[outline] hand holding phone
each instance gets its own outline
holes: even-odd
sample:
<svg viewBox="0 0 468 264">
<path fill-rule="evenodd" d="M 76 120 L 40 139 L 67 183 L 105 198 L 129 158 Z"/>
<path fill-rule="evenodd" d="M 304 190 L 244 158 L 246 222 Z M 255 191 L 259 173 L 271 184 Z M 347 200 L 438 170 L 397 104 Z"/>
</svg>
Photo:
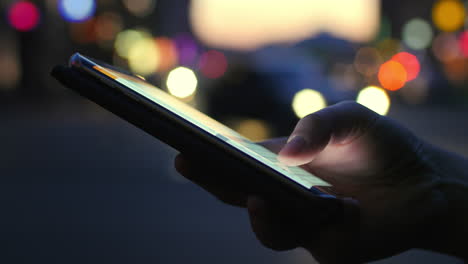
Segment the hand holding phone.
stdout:
<svg viewBox="0 0 468 264">
<path fill-rule="evenodd" d="M 287 250 L 303 246 L 321 263 L 360 263 L 391 256 L 405 250 L 415 247 L 422 247 L 427 243 L 436 241 L 437 233 L 429 231 L 438 228 L 438 222 L 427 219 L 441 219 L 446 204 L 440 200 L 436 184 L 438 177 L 425 158 L 426 145 L 406 129 L 356 103 L 346 102 L 329 107 L 302 119 L 291 134 L 289 143 L 285 137 L 264 142 L 263 146 L 280 153 L 280 160 L 288 164 L 299 165 L 306 170 L 320 176 L 332 185 L 334 190 L 342 199 L 325 199 L 292 204 L 279 204 L 267 197 L 237 192 L 213 180 L 227 173 L 221 169 L 214 169 L 211 163 L 196 163 L 190 156 L 183 154 L 176 159 L 176 167 L 180 173 L 199 185 L 226 203 L 248 208 L 252 228 L 260 241 L 267 247 L 277 250 Z"/>
<path fill-rule="evenodd" d="M 288 142 L 284 139 L 258 144 L 253 143 L 207 116 L 183 104 L 140 79 L 77 54 L 72 57 L 70 67 L 56 67 L 52 73 L 62 83 L 159 139 L 179 150 L 183 155 L 177 159 L 177 168 L 181 173 L 225 202 L 248 208 L 252 226 L 259 239 L 268 247 L 280 250 L 301 246 L 309 250 L 320 262 L 333 263 L 357 263 L 383 258 L 413 247 L 423 247 L 433 238 L 432 233 L 425 231 L 434 229 L 438 223 L 427 219 L 441 219 L 441 212 L 445 212 L 436 187 L 440 176 L 426 157 L 437 153 L 407 130 L 356 103 L 342 103 L 324 109 L 301 120 L 291 135 L 292 140 Z M 323 190 L 337 192 L 339 198 L 328 195 Z"/>
<path fill-rule="evenodd" d="M 331 186 L 326 182 L 297 166 L 286 166 L 279 161 L 276 154 L 261 146 L 252 142 L 234 131 L 141 79 L 123 72 L 110 66 L 94 61 L 79 54 L 75 54 L 70 58 L 70 67 L 59 67 L 54 70 L 53 75 L 66 85 L 152 135 L 182 152 L 189 154 L 198 159 L 222 165 L 224 168 L 243 172 L 250 175 L 249 178 L 238 176 L 234 178 L 224 177 L 219 179 L 248 192 L 255 192 L 278 198 L 278 194 L 284 192 L 293 194 L 284 197 L 303 197 L 300 199 L 315 199 L 315 193 L 321 192 L 316 188 Z"/>
</svg>

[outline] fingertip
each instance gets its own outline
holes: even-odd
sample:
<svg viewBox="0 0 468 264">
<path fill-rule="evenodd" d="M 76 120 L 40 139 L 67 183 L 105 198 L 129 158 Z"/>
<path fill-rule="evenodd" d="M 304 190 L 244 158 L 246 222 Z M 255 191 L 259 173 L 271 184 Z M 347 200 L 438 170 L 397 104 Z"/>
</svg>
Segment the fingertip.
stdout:
<svg viewBox="0 0 468 264">
<path fill-rule="evenodd" d="M 278 154 L 278 160 L 282 163 L 288 166 L 298 166 L 303 165 L 312 161 L 318 153 L 320 153 L 326 146 L 328 142 L 328 137 L 313 137 L 313 140 L 309 137 L 304 136 L 300 134 L 293 134 L 290 138 L 285 146 L 280 151 Z"/>
<path fill-rule="evenodd" d="M 306 150 L 308 145 L 307 141 L 304 136 L 300 135 L 292 135 L 288 140 L 286 145 L 282 148 L 281 152 L 283 155 L 292 156 L 299 154 Z"/>
<path fill-rule="evenodd" d="M 275 153 L 277 153 L 285 146 L 287 142 L 287 138 L 285 137 L 281 137 L 283 138 L 277 138 L 266 140 L 267 141 L 258 142 L 256 143 L 262 146 Z"/>
<path fill-rule="evenodd" d="M 280 152 L 278 156 L 278 161 L 283 164 L 287 166 L 300 166 L 306 164 L 310 162 L 315 158 L 315 154 L 304 153 L 300 154 L 292 155 L 286 152 Z"/>
</svg>

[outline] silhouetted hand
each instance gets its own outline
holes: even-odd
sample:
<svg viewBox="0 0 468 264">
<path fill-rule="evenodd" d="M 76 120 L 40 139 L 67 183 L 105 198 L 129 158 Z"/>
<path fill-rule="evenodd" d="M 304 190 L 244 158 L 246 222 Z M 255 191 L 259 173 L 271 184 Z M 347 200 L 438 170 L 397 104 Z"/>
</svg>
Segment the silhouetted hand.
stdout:
<svg viewBox="0 0 468 264">
<path fill-rule="evenodd" d="M 321 263 L 359 263 L 384 258 L 411 248 L 441 249 L 440 245 L 435 246 L 443 236 L 437 229 L 446 224 L 444 217 L 448 214 L 447 198 L 437 166 L 439 151 L 419 139 L 406 129 L 387 118 L 379 115 L 356 103 L 344 102 L 319 111 L 300 120 L 288 141 L 284 138 L 260 143 L 275 152 L 279 152 L 279 160 L 287 165 L 300 166 L 332 184 L 334 193 L 338 194 L 336 207 L 325 213 L 330 217 L 323 217 L 323 211 L 316 201 L 304 206 L 280 206 L 262 197 L 227 188 L 211 181 L 212 177 L 222 177 L 225 172 L 218 168 L 214 170 L 210 168 L 210 164 L 197 164 L 186 157 L 178 156 L 176 160 L 176 168 L 186 177 L 200 185 L 226 203 L 248 207 L 252 227 L 258 238 L 265 246 L 278 250 L 285 250 L 303 246 Z M 331 199 L 324 199 L 324 203 Z"/>
</svg>

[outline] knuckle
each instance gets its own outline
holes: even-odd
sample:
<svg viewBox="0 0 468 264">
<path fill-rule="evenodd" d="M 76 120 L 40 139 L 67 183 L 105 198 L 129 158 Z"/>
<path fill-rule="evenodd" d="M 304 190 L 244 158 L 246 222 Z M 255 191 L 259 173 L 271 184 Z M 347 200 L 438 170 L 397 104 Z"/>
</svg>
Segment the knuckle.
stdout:
<svg viewBox="0 0 468 264">
<path fill-rule="evenodd" d="M 375 112 L 374 112 L 368 108 L 354 101 L 344 101 L 336 105 L 338 106 L 342 106 L 344 111 L 348 111 L 352 113 L 355 112 L 355 113 L 368 114 L 372 113 L 375 114 Z"/>
<path fill-rule="evenodd" d="M 297 128 L 300 129 L 307 129 L 313 127 L 320 127 L 325 125 L 326 123 L 326 119 L 324 115 L 324 112 L 320 111 L 308 115 L 301 120 L 300 120 Z"/>
</svg>

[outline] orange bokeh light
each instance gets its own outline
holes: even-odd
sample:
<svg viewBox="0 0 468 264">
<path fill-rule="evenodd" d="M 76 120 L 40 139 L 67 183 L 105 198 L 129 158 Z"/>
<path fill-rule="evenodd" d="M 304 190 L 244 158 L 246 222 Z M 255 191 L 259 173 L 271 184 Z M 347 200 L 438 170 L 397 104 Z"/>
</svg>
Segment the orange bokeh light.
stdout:
<svg viewBox="0 0 468 264">
<path fill-rule="evenodd" d="M 173 67 L 178 63 L 178 55 L 175 44 L 174 43 L 170 38 L 164 37 L 159 37 L 155 39 L 155 40 L 160 56 L 160 62 L 158 68 L 159 71 L 165 72 L 169 70 Z"/>
<path fill-rule="evenodd" d="M 399 63 L 405 68 L 407 75 L 407 80 L 405 81 L 410 81 L 415 79 L 419 75 L 420 69 L 420 64 L 416 56 L 413 55 L 407 52 L 401 52 L 392 57 L 392 61 L 395 61 Z"/>
<path fill-rule="evenodd" d="M 386 89 L 391 91 L 395 91 L 401 89 L 405 85 L 408 78 L 408 75 L 404 66 L 398 62 L 391 60 L 381 65 L 380 70 L 379 68 L 378 78 L 382 86 Z"/>
</svg>

